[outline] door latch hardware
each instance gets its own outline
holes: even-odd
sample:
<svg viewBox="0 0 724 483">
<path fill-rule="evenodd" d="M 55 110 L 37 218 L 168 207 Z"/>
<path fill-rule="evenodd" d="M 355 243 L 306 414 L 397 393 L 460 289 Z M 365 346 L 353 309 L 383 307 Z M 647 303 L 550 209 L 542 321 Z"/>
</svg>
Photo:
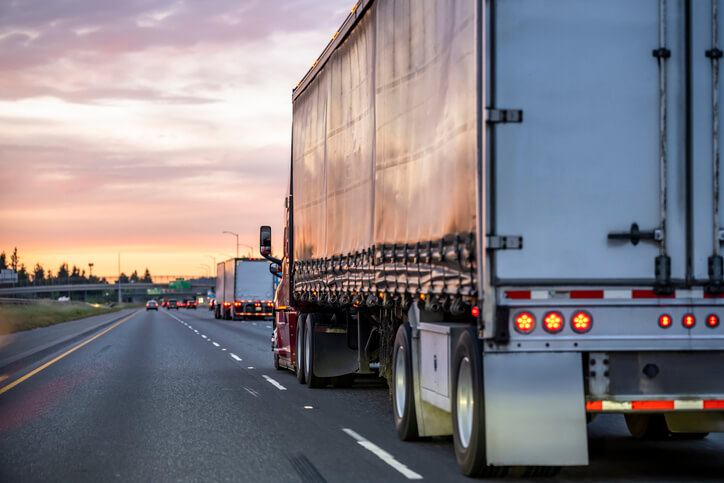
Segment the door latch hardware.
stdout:
<svg viewBox="0 0 724 483">
<path fill-rule="evenodd" d="M 523 240 L 522 236 L 504 236 L 488 235 L 486 238 L 486 247 L 489 249 L 523 249 Z"/>
<path fill-rule="evenodd" d="M 523 110 L 507 109 L 498 109 L 488 108 L 486 111 L 486 122 L 491 123 L 522 123 L 523 119 Z"/>
<path fill-rule="evenodd" d="M 652 240 L 658 242 L 662 241 L 664 237 L 663 231 L 659 228 L 649 231 L 641 231 L 637 223 L 632 223 L 629 232 L 613 232 L 608 234 L 608 240 L 628 240 L 635 246 L 642 240 Z"/>
</svg>

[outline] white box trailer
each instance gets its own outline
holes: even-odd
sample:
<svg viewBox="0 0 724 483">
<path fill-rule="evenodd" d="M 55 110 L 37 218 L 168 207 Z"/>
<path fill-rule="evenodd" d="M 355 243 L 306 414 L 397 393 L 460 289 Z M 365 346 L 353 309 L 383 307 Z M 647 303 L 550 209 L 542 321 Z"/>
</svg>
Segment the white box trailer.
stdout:
<svg viewBox="0 0 724 483">
<path fill-rule="evenodd" d="M 216 317 L 230 320 L 257 317 L 271 317 L 273 313 L 274 285 L 274 277 L 269 270 L 269 264 L 264 258 L 234 258 L 218 264 L 221 270 L 217 270 L 217 308 Z"/>
<path fill-rule="evenodd" d="M 395 421 L 400 438 L 453 434 L 457 459 L 464 474 L 502 474 L 510 466 L 543 467 L 544 474 L 559 466 L 588 464 L 586 422 L 601 412 L 624 413 L 631 433 L 638 438 L 673 432 L 697 436 L 724 429 L 724 351 L 721 206 L 719 67 L 720 62 L 718 1 L 428 0 L 362 0 L 295 90 L 288 251 L 289 298 L 300 315 L 296 338 L 310 338 L 311 355 L 297 343 L 296 368 L 312 387 L 331 377 L 380 369 L 392 386 Z"/>
</svg>

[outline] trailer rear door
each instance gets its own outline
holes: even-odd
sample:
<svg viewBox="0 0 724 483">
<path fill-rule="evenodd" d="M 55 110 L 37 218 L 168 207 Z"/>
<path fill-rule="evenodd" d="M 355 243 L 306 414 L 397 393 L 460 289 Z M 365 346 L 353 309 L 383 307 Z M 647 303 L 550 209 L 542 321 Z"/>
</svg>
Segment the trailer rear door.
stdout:
<svg viewBox="0 0 724 483">
<path fill-rule="evenodd" d="M 522 250 L 495 250 L 496 281 L 617 283 L 654 282 L 654 261 L 661 248 L 655 239 L 637 242 L 608 240 L 609 232 L 630 232 L 633 222 L 645 233 L 661 227 L 660 154 L 660 63 L 665 64 L 667 120 L 666 221 L 666 250 L 671 259 L 671 279 L 684 280 L 686 273 L 687 242 L 685 32 L 683 2 L 669 2 L 665 14 L 667 60 L 652 54 L 661 47 L 659 1 L 602 0 L 582 2 L 575 0 L 526 0 L 506 1 L 488 2 L 486 25 L 488 32 L 487 107 L 523 110 L 522 122 L 487 123 L 487 134 L 493 194 L 489 234 L 524 237 Z"/>
</svg>

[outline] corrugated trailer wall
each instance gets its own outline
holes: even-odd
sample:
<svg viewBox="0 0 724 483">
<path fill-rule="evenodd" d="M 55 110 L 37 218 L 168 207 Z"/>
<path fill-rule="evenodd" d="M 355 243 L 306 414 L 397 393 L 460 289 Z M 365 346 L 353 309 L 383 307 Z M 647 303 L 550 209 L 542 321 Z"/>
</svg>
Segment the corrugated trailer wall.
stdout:
<svg viewBox="0 0 724 483">
<path fill-rule="evenodd" d="M 295 283 L 296 292 L 346 293 L 351 292 L 426 293 L 474 293 L 474 275 L 476 112 L 475 1 L 399 1 L 381 0 L 374 3 L 314 79 L 295 100 L 293 132 Z"/>
</svg>

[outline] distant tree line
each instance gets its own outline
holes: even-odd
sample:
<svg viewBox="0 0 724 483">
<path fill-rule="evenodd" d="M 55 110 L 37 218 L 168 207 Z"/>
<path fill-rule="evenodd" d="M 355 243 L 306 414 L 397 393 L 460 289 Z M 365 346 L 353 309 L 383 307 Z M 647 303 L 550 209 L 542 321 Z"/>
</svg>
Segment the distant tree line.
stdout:
<svg viewBox="0 0 724 483">
<path fill-rule="evenodd" d="M 74 264 L 71 269 L 67 263 L 62 263 L 54 275 L 50 269 L 46 269 L 37 262 L 32 270 L 28 270 L 24 263 L 20 263 L 17 248 L 15 246 L 8 262 L 5 251 L 0 253 L 0 269 L 12 269 L 17 272 L 18 278 L 18 285 L 24 286 L 33 285 L 87 284 L 108 283 L 105 277 L 101 278 L 94 275 L 86 275 L 85 269 L 81 269 Z M 121 283 L 152 283 L 152 277 L 148 268 L 146 268 L 143 276 L 139 276 L 136 270 L 129 276 L 122 272 L 119 277 Z"/>
</svg>

